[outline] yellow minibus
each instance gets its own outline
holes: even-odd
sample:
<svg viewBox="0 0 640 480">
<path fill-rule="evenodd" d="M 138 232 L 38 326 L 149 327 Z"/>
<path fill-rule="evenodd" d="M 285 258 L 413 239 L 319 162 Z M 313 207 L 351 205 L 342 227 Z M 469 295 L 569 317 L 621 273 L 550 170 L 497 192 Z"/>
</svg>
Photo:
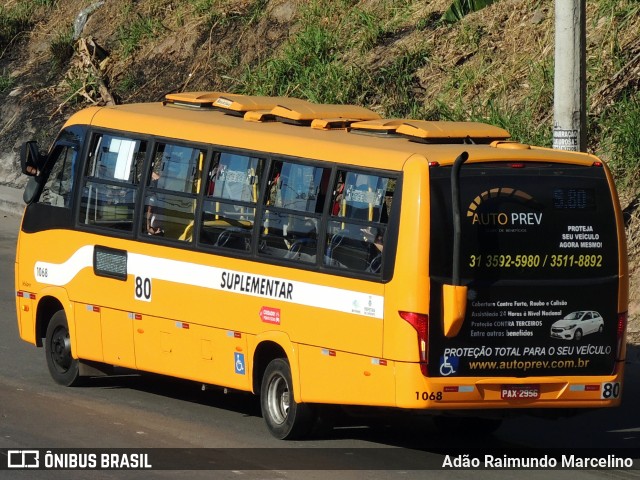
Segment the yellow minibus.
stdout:
<svg viewBox="0 0 640 480">
<path fill-rule="evenodd" d="M 258 394 L 269 433 L 282 440 L 307 436 L 325 405 L 379 406 L 434 413 L 438 422 L 494 429 L 506 412 L 560 412 L 619 405 L 623 378 L 628 297 L 628 276 L 624 225 L 612 176 L 606 165 L 595 156 L 536 147 L 513 141 L 504 129 L 482 123 L 386 119 L 363 106 L 321 105 L 294 98 L 248 96 L 218 92 L 187 92 L 167 95 L 163 102 L 86 108 L 70 117 L 45 155 L 33 141 L 23 144 L 21 159 L 23 173 L 30 176 L 24 195 L 26 204 L 16 251 L 15 280 L 18 327 L 22 340 L 43 348 L 53 380 L 69 387 L 109 365 L 151 372 Z"/>
</svg>

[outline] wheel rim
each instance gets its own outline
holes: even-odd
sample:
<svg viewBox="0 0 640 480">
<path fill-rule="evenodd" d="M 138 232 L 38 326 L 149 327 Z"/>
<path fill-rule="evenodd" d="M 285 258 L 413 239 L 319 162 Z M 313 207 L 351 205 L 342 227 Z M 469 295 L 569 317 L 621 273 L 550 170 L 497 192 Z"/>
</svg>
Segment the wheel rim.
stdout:
<svg viewBox="0 0 640 480">
<path fill-rule="evenodd" d="M 50 355 L 54 365 L 57 370 L 62 373 L 66 372 L 70 368 L 72 361 L 70 340 L 68 330 L 62 327 L 57 327 L 53 333 L 51 340 L 51 350 Z"/>
<path fill-rule="evenodd" d="M 268 387 L 267 400 L 269 411 L 275 423 L 280 424 L 284 423 L 288 415 L 290 406 L 290 396 L 288 384 L 282 376 L 277 376 L 273 378 Z"/>
</svg>

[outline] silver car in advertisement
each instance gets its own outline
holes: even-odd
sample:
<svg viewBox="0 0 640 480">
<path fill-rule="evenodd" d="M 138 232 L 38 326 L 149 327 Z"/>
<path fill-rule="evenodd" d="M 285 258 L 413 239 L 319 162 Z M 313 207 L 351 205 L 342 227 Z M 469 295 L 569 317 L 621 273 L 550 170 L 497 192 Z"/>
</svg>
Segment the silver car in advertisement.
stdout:
<svg viewBox="0 0 640 480">
<path fill-rule="evenodd" d="M 570 313 L 563 318 L 553 323 L 551 327 L 551 337 L 567 340 L 573 340 L 578 342 L 586 335 L 594 333 L 602 333 L 604 326 L 604 321 L 601 315 L 595 311 L 583 310 L 585 311 L 575 311 Z"/>
</svg>

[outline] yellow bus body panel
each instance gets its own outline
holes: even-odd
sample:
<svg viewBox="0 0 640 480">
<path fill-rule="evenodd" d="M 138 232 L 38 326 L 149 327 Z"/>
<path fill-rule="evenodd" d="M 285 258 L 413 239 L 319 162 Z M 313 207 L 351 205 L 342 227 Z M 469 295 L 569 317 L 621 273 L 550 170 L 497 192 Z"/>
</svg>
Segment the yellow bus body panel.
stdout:
<svg viewBox="0 0 640 480">
<path fill-rule="evenodd" d="M 400 223 L 410 228 L 400 228 L 396 258 L 396 265 L 402 265 L 402 268 L 397 268 L 391 281 L 386 285 L 385 296 L 388 300 L 385 304 L 384 358 L 402 361 L 417 361 L 416 330 L 398 315 L 400 311 L 428 314 L 430 298 L 429 263 L 429 177 L 427 160 L 419 155 L 414 155 L 404 164 L 403 198 L 411 198 L 412 201 L 403 202 L 401 213 Z M 418 294 L 406 294 L 410 292 L 421 292 Z"/>
</svg>

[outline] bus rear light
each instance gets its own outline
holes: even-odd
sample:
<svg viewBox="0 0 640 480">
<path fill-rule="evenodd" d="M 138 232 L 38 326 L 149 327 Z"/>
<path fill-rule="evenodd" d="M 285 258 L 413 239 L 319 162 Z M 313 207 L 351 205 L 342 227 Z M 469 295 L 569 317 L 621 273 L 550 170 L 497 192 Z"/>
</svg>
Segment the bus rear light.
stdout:
<svg viewBox="0 0 640 480">
<path fill-rule="evenodd" d="M 518 162 L 516 163 L 511 163 L 508 165 L 512 168 L 524 168 L 526 164 Z"/>
<path fill-rule="evenodd" d="M 599 161 L 596 161 L 592 163 L 592 166 L 597 167 L 602 167 L 603 165 L 603 163 Z"/>
<path fill-rule="evenodd" d="M 623 345 L 627 323 L 628 316 L 627 312 L 623 312 L 618 314 L 617 333 L 617 346 L 616 359 L 620 360 L 620 357 L 622 353 Z"/>
<path fill-rule="evenodd" d="M 428 315 L 412 312 L 399 311 L 400 317 L 406 321 L 416 330 L 418 338 L 418 346 L 420 366 L 423 375 L 427 376 L 428 334 Z"/>
<path fill-rule="evenodd" d="M 429 161 L 428 164 L 429 167 L 438 167 L 440 166 L 439 162 L 435 161 Z"/>
</svg>

